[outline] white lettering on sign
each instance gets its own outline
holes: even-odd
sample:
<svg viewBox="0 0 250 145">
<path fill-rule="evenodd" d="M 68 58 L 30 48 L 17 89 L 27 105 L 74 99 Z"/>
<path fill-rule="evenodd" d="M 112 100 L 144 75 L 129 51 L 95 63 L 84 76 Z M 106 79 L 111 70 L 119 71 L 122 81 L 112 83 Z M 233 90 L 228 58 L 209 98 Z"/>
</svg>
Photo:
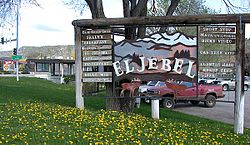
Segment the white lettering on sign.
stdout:
<svg viewBox="0 0 250 145">
<path fill-rule="evenodd" d="M 236 29 L 233 25 L 233 27 L 229 27 L 223 26 L 225 27 L 217 26 L 210 26 L 212 27 L 206 26 L 208 27 L 200 27 L 200 30 L 203 32 L 229 32 L 234 33 Z"/>
<path fill-rule="evenodd" d="M 170 64 L 171 62 L 171 60 L 163 58 L 162 61 L 162 66 L 163 67 L 159 68 L 161 70 L 167 71 L 168 72 L 172 70 L 177 73 L 180 74 L 182 73 L 183 69 L 182 70 L 184 61 L 185 60 L 176 58 L 175 59 L 174 61 L 175 63 L 172 69 Z M 130 61 L 127 59 L 121 62 L 117 61 L 113 63 L 113 67 L 115 71 L 116 76 L 118 76 L 118 77 L 124 74 L 124 72 L 121 67 L 121 63 L 124 63 L 125 65 L 126 72 L 125 74 L 131 73 L 135 71 L 135 68 L 130 66 L 129 67 Z M 149 64 L 148 70 L 153 70 L 158 69 L 158 67 L 157 64 L 157 59 L 155 58 L 149 58 L 147 59 Z M 193 78 L 194 78 L 195 74 L 191 74 L 192 67 L 195 62 L 189 60 L 188 67 L 186 74 L 188 77 Z M 141 64 L 141 68 L 139 71 L 137 68 L 137 71 L 141 72 L 145 70 L 145 64 L 144 66 L 145 58 L 146 57 L 140 57 Z"/>
<path fill-rule="evenodd" d="M 103 35 L 88 35 L 87 34 L 86 39 L 92 40 L 99 39 L 103 39 Z"/>
<path fill-rule="evenodd" d="M 83 75 L 83 77 L 111 77 L 112 76 L 112 72 L 84 72 Z"/>
<path fill-rule="evenodd" d="M 104 51 L 83 51 L 83 55 L 105 55 L 112 54 L 112 50 L 108 50 Z"/>
<path fill-rule="evenodd" d="M 82 82 L 112 82 L 112 78 L 84 78 L 83 77 Z"/>
<path fill-rule="evenodd" d="M 104 50 L 108 49 L 112 49 L 112 45 L 86 45 L 82 47 L 82 50 L 97 50 L 106 49 Z"/>
<path fill-rule="evenodd" d="M 201 67 L 235 67 L 235 63 L 221 62 L 220 63 L 214 62 L 200 62 L 199 65 Z"/>
<path fill-rule="evenodd" d="M 237 53 L 234 51 L 228 51 L 216 50 L 212 50 L 208 51 L 206 50 L 204 51 L 200 51 L 198 52 L 202 55 L 234 55 Z"/>
<path fill-rule="evenodd" d="M 111 33 L 111 29 L 96 29 L 94 30 L 84 30 L 83 29 L 82 34 L 98 34 Z"/>
<path fill-rule="evenodd" d="M 212 39 L 204 38 L 200 40 L 202 41 L 200 42 L 205 43 L 212 43 L 227 44 L 235 44 L 236 40 L 235 42 L 235 39 Z"/>
<path fill-rule="evenodd" d="M 96 61 L 98 62 L 85 62 L 84 61 L 83 66 L 112 66 L 112 61 L 104 61 L 100 62 Z"/>
<path fill-rule="evenodd" d="M 87 41 L 82 41 L 83 45 L 97 45 L 108 44 L 112 44 L 112 40 L 85 40 Z"/>
<path fill-rule="evenodd" d="M 112 56 L 83 56 L 83 61 L 87 61 L 100 60 L 112 60 Z"/>
<path fill-rule="evenodd" d="M 230 34 L 224 33 L 226 34 L 220 33 L 200 33 L 201 38 L 202 37 L 211 38 L 231 38 L 235 39 L 236 35 L 235 37 L 235 34 Z"/>
</svg>

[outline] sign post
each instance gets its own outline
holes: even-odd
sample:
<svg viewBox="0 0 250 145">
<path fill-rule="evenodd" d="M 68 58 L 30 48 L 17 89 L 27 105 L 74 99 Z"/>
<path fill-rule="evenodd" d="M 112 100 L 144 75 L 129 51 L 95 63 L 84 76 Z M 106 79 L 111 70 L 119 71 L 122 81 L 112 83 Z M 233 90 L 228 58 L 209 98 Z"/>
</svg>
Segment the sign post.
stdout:
<svg viewBox="0 0 250 145">
<path fill-rule="evenodd" d="M 16 46 L 17 52 L 16 50 L 16 55 L 18 55 L 19 41 L 19 15 L 20 1 L 18 1 L 17 4 L 17 9 L 16 22 L 16 26 L 17 24 L 16 29 L 16 34 L 17 32 L 16 37 Z M 16 78 L 18 82 L 19 80 L 19 63 L 17 60 L 16 65 Z"/>
<path fill-rule="evenodd" d="M 241 56 L 245 56 L 245 24 L 240 22 L 241 23 L 237 23 L 237 34 L 236 45 L 237 43 L 236 52 L 237 50 L 236 57 L 236 80 L 235 97 L 234 116 L 234 129 L 235 133 L 239 134 L 243 134 L 244 132 L 244 102 L 245 98 L 244 91 L 244 64 L 245 66 L 244 58 L 246 58 Z"/>
</svg>

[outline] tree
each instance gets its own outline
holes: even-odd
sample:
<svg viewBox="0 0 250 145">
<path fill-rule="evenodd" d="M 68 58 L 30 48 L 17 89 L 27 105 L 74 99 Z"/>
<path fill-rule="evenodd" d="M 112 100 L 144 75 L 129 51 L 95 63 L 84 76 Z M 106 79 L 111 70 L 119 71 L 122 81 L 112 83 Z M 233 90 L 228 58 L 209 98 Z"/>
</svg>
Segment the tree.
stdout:
<svg viewBox="0 0 250 145">
<path fill-rule="evenodd" d="M 0 3 L 0 26 L 2 26 L 6 24 L 7 23 L 5 22 L 10 23 L 15 19 L 17 7 L 18 4 L 28 6 L 32 5 L 33 6 L 40 6 L 38 2 L 36 1 L 38 0 L 1 0 Z"/>
</svg>

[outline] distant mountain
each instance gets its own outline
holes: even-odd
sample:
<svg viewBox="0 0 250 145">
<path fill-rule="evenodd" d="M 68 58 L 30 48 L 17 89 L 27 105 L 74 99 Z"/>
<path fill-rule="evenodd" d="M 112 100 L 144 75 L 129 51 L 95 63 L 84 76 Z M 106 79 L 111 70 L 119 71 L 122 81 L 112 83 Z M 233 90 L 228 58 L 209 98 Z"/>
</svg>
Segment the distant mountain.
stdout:
<svg viewBox="0 0 250 145">
<path fill-rule="evenodd" d="M 23 55 L 24 58 L 29 59 L 74 59 L 74 49 L 73 45 L 56 45 L 54 46 L 43 46 L 39 47 L 35 46 L 24 46 L 20 48 L 19 47 L 18 54 Z M 0 53 L 0 57 L 11 57 L 12 55 L 12 50 L 10 51 L 1 51 Z"/>
<path fill-rule="evenodd" d="M 142 56 L 149 57 L 158 57 L 164 58 L 169 57 L 173 57 L 171 51 L 176 51 L 181 48 L 182 49 L 188 49 L 190 54 L 189 56 L 190 56 L 194 57 L 196 49 L 195 50 L 197 41 L 196 37 L 189 37 L 179 32 L 171 34 L 169 34 L 165 32 L 166 33 L 156 33 L 137 40 L 135 41 L 128 40 L 124 40 L 120 42 L 115 44 L 115 52 L 116 60 L 120 60 L 125 58 L 129 56 L 130 59 L 132 57 L 127 54 L 135 54 L 139 56 L 144 55 Z"/>
</svg>

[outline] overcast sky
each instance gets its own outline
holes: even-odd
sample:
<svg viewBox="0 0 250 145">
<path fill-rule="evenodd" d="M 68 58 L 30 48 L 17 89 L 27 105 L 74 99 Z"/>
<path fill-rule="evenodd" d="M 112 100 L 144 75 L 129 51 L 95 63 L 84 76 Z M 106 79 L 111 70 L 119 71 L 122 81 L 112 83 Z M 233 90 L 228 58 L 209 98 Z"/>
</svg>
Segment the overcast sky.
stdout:
<svg viewBox="0 0 250 145">
<path fill-rule="evenodd" d="M 38 0 L 41 4 L 42 8 L 36 7 L 31 8 L 23 7 L 20 9 L 19 40 L 19 47 L 26 46 L 33 46 L 56 45 L 70 45 L 74 44 L 74 30 L 71 22 L 76 19 L 89 19 L 92 17 L 88 9 L 81 15 L 63 4 L 60 0 Z M 105 15 L 108 17 L 122 17 L 122 0 L 103 0 L 104 6 Z M 16 36 L 16 32 L 15 23 L 7 28 L 1 28 L 0 33 L 0 37 L 15 38 Z M 210 2 L 206 4 L 215 9 L 220 9 L 222 13 L 226 12 L 223 4 L 218 2 L 218 0 L 208 0 Z M 16 46 L 15 42 L 2 45 L 0 43 L 0 51 L 5 50 L 11 50 Z M 246 32 L 246 37 L 249 38 L 250 36 L 250 31 L 247 25 Z"/>
</svg>

